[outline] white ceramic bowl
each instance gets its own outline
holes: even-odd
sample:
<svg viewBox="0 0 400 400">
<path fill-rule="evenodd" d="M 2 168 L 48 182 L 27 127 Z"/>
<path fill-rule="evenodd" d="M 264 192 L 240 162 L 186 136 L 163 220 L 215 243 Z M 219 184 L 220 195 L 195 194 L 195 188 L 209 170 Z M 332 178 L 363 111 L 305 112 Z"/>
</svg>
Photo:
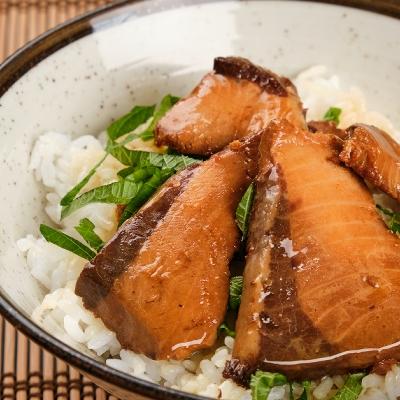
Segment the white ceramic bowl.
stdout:
<svg viewBox="0 0 400 400">
<path fill-rule="evenodd" d="M 109 368 L 95 360 L 81 348 L 73 349 L 63 344 L 30 321 L 30 315 L 46 293 L 30 274 L 25 261 L 16 246 L 16 241 L 30 232 L 38 234 L 39 223 L 47 220 L 43 210 L 43 192 L 28 169 L 29 158 L 33 143 L 38 136 L 48 130 L 71 132 L 76 135 L 99 132 L 107 126 L 113 117 L 123 114 L 135 103 L 154 103 L 165 93 L 185 94 L 212 65 L 213 57 L 223 55 L 241 55 L 283 74 L 292 75 L 314 64 L 324 64 L 347 83 L 363 88 L 371 108 L 386 114 L 396 126 L 400 127 L 400 20 L 400 3 L 395 0 L 376 2 L 364 0 L 340 1 L 361 8 L 374 8 L 376 12 L 335 5 L 303 1 L 164 1 L 138 2 L 123 1 L 77 19 L 35 40 L 5 62 L 0 68 L 0 284 L 0 311 L 34 340 L 90 376 L 107 389 L 122 397 L 128 397 L 133 393 L 147 397 L 175 399 L 197 397 L 156 386 Z M 379 13 L 393 14 L 388 17 Z"/>
</svg>

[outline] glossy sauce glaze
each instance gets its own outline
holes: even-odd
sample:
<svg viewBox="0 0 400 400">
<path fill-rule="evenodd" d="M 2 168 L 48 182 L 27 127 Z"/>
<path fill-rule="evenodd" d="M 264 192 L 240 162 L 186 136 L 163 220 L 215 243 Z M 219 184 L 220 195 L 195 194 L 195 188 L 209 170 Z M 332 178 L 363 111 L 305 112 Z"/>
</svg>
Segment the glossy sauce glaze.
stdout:
<svg viewBox="0 0 400 400">
<path fill-rule="evenodd" d="M 219 151 L 234 140 L 253 134 L 265 128 L 273 118 L 286 118 L 297 126 L 304 127 L 305 123 L 301 101 L 298 97 L 296 89 L 289 80 L 253 64 L 248 60 L 237 57 L 219 58 L 214 60 L 214 72 L 207 74 L 193 91 L 188 96 L 177 103 L 159 122 L 156 129 L 156 140 L 158 145 L 166 145 L 184 154 L 209 155 Z"/>
<path fill-rule="evenodd" d="M 340 159 L 349 167 L 373 185 L 391 196 L 396 200 L 400 200 L 400 145 L 385 132 L 375 127 L 362 124 L 357 124 L 347 129 L 343 150 L 340 155 Z"/>
<path fill-rule="evenodd" d="M 312 133 L 297 129 L 287 121 L 272 122 L 263 138 L 260 148 L 260 170 L 257 179 L 257 189 L 248 239 L 248 250 L 244 278 L 244 290 L 236 327 L 237 333 L 232 359 L 225 368 L 225 377 L 230 377 L 241 383 L 247 383 L 250 374 L 257 369 L 282 372 L 295 379 L 320 377 L 326 374 L 341 373 L 375 364 L 375 360 L 400 357 L 400 315 L 398 306 L 400 299 L 400 239 L 388 230 L 376 211 L 372 196 L 364 183 L 340 163 L 338 156 L 341 148 L 336 138 L 328 134 Z"/>
<path fill-rule="evenodd" d="M 226 310 L 229 281 L 229 263 L 239 243 L 240 238 L 234 217 L 236 208 L 245 190 L 256 173 L 256 157 L 260 135 L 256 135 L 241 142 L 234 142 L 226 149 L 201 164 L 189 168 L 168 180 L 157 194 L 134 216 L 125 223 L 111 240 L 83 271 L 77 282 L 76 293 L 83 298 L 84 305 L 102 319 L 106 326 L 115 331 L 122 346 L 155 359 L 184 359 L 190 356 L 193 352 L 211 347 L 216 341 L 218 327 L 222 323 Z"/>
</svg>

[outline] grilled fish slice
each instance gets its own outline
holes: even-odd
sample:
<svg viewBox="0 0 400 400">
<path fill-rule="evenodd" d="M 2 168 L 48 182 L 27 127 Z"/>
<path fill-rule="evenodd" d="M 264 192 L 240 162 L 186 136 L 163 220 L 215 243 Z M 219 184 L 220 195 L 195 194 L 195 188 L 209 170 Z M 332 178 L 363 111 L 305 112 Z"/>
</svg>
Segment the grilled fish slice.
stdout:
<svg viewBox="0 0 400 400">
<path fill-rule="evenodd" d="M 260 169 L 257 181 L 257 188 L 250 229 L 244 279 L 244 290 L 236 327 L 237 334 L 232 359 L 226 366 L 224 375 L 244 384 L 256 369 L 282 372 L 295 379 L 319 377 L 327 373 L 332 374 L 365 367 L 382 358 L 399 358 L 400 320 L 400 240 L 388 230 L 377 213 L 372 197 L 364 182 L 341 164 L 338 157 L 341 146 L 335 136 L 298 130 L 286 121 L 272 123 L 263 138 L 260 147 Z"/>
<path fill-rule="evenodd" d="M 83 298 L 84 305 L 102 319 L 106 326 L 115 331 L 122 346 L 155 359 L 184 359 L 194 352 L 212 346 L 216 340 L 217 330 L 224 317 L 226 309 L 229 278 L 229 263 L 238 244 L 239 234 L 235 221 L 235 210 L 257 167 L 256 157 L 260 135 L 256 135 L 241 142 L 234 142 L 228 148 L 201 164 L 188 168 L 169 180 L 148 204 L 122 226 L 112 239 L 83 271 L 77 282 L 76 293 Z"/>
<path fill-rule="evenodd" d="M 339 129 L 336 124 L 332 121 L 326 121 L 315 120 L 307 122 L 307 125 L 310 132 L 316 133 L 316 132 L 334 135 L 342 139 L 346 139 L 347 137 L 345 130 Z"/>
<path fill-rule="evenodd" d="M 207 74 L 190 94 L 175 105 L 159 122 L 156 129 L 156 141 L 158 145 L 166 145 L 184 154 L 209 155 L 218 151 L 234 140 L 256 132 L 266 127 L 273 118 L 286 118 L 297 126 L 304 127 L 305 123 L 301 101 L 298 96 L 296 89 L 290 81 L 258 66 L 243 58 L 233 57 L 224 58 L 220 57 L 214 60 L 214 72 Z"/>
<path fill-rule="evenodd" d="M 357 124 L 347 129 L 343 150 L 340 154 L 340 159 L 349 167 L 373 185 L 388 194 L 395 199 L 400 201 L 400 145 L 387 133 L 375 127 L 362 124 Z"/>
</svg>

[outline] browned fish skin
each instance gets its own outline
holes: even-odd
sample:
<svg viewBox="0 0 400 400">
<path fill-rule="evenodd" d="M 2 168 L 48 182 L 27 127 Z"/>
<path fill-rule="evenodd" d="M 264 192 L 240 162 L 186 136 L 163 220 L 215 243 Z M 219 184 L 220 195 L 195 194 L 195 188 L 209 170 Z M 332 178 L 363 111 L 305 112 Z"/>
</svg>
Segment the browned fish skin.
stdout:
<svg viewBox="0 0 400 400">
<path fill-rule="evenodd" d="M 165 215 L 168 211 L 176 197 L 182 192 L 198 165 L 194 165 L 174 176 L 165 184 L 152 201 L 148 203 L 132 218 L 124 224 L 107 244 L 107 245 L 83 270 L 77 282 L 76 289 L 76 293 L 82 297 L 86 308 L 92 309 L 96 308 L 98 303 L 106 296 L 112 287 L 116 278 L 128 268 L 132 260 L 137 256 L 145 242 L 151 235 L 156 228 L 159 222 Z"/>
<path fill-rule="evenodd" d="M 286 121 L 272 123 L 263 138 L 260 147 L 260 169 L 257 181 L 257 191 L 250 228 L 244 280 L 244 290 L 236 328 L 237 335 L 233 352 L 233 360 L 226 365 L 225 375 L 243 384 L 256 369 L 282 372 L 294 379 L 312 378 L 366 367 L 374 364 L 377 360 L 400 357 L 399 345 L 382 351 L 374 350 L 400 341 L 400 315 L 398 307 L 400 299 L 400 240 L 389 232 L 376 211 L 372 197 L 365 184 L 348 169 L 336 162 L 338 151 L 336 138 L 327 134 L 311 133 L 299 130 Z M 371 350 L 356 352 L 367 348 Z"/>
<path fill-rule="evenodd" d="M 261 67 L 255 65 L 248 60 L 240 57 L 217 57 L 214 61 L 214 69 L 215 73 L 234 78 L 247 80 L 256 83 L 265 91 L 270 94 L 274 94 L 283 97 L 287 97 L 289 93 L 286 87 L 291 86 L 294 88 L 293 84 L 288 79 L 280 77 L 272 72 Z"/>
<path fill-rule="evenodd" d="M 393 359 L 386 359 L 380 361 L 373 366 L 372 373 L 373 373 L 384 376 L 391 370 L 392 370 L 392 367 L 397 364 L 397 360 Z"/>
<path fill-rule="evenodd" d="M 290 81 L 258 66 L 243 58 L 233 57 L 224 58 L 220 57 L 215 60 L 215 71 L 204 76 L 200 83 L 188 96 L 177 103 L 159 122 L 156 128 L 156 141 L 158 145 L 166 145 L 184 154 L 209 155 L 219 151 L 232 141 L 257 132 L 265 128 L 273 118 L 286 118 L 297 126 L 305 127 L 305 123 L 302 105 L 297 93 L 296 89 Z"/>
<path fill-rule="evenodd" d="M 347 134 L 344 130 L 337 128 L 337 125 L 332 121 L 320 121 L 312 120 L 314 121 L 310 121 L 307 123 L 309 131 L 315 133 L 317 132 L 334 135 L 342 139 L 343 139 L 347 138 Z"/>
<path fill-rule="evenodd" d="M 225 315 L 228 294 L 229 276 L 229 263 L 238 244 L 239 234 L 235 221 L 235 209 L 257 168 L 256 157 L 260 135 L 256 135 L 241 142 L 234 142 L 226 149 L 201 164 L 186 170 L 171 178 L 149 203 L 123 225 L 113 238 L 83 271 L 76 286 L 76 293 L 83 298 L 84 305 L 95 313 L 117 336 L 123 347 L 156 359 L 184 359 L 194 352 L 212 346 L 216 340 L 217 330 Z"/>
<path fill-rule="evenodd" d="M 345 141 L 343 150 L 340 155 L 340 159 L 349 167 L 373 185 L 391 196 L 396 200 L 400 200 L 400 145 L 385 132 L 375 127 L 362 124 L 358 124 L 351 127 L 346 130 L 347 140 Z"/>
</svg>

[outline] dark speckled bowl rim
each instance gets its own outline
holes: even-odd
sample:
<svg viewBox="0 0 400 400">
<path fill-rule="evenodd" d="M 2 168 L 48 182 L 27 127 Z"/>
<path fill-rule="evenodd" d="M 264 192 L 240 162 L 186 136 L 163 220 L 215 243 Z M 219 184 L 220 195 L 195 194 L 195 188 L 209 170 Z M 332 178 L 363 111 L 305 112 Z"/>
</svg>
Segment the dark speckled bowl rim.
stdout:
<svg viewBox="0 0 400 400">
<path fill-rule="evenodd" d="M 124 390 L 144 396 L 156 399 L 191 399 L 196 400 L 205 399 L 202 397 L 163 387 L 134 377 L 118 371 L 103 364 L 63 343 L 45 331 L 20 312 L 4 295 L 0 292 L 0 313 L 18 329 L 41 346 L 69 364 L 105 382 L 119 387 Z M 123 14 L 123 7 L 130 5 L 129 12 L 139 15 L 148 13 L 149 2 L 142 0 L 119 0 L 69 21 L 43 34 L 27 44 L 3 62 L 0 66 L 0 98 L 23 75 L 42 60 L 59 49 L 66 46 L 72 42 L 93 32 L 91 21 L 95 18 L 105 16 L 106 27 L 119 20 L 111 18 L 113 12 Z M 400 0 L 313 0 L 319 2 L 346 6 L 366 10 L 400 19 Z M 151 13 L 165 9 L 170 9 L 190 4 L 214 2 L 219 0 L 157 0 L 151 3 Z"/>
</svg>

